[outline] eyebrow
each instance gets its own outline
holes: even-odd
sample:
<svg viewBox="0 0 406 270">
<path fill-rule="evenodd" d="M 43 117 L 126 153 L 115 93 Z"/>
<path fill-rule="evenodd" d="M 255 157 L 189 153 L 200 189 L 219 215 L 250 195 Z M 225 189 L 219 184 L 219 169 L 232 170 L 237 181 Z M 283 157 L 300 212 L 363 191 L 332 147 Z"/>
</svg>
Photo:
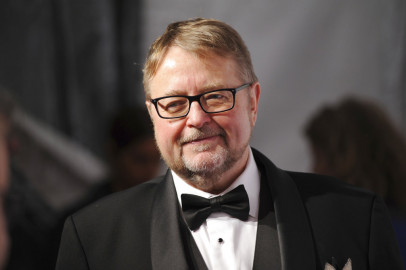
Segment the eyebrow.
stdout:
<svg viewBox="0 0 406 270">
<path fill-rule="evenodd" d="M 228 87 L 226 87 L 222 84 L 210 84 L 198 90 L 199 94 L 214 90 L 222 89 L 226 89 Z M 166 92 L 165 92 L 164 96 L 181 95 L 187 95 L 184 93 L 188 90 L 184 90 L 174 89 L 175 90 L 170 90 Z"/>
</svg>

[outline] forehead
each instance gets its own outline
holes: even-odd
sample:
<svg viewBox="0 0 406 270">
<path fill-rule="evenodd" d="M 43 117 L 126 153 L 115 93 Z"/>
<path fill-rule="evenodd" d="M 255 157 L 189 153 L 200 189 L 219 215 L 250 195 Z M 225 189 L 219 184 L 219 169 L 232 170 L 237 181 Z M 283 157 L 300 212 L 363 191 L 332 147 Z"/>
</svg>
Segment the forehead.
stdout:
<svg viewBox="0 0 406 270">
<path fill-rule="evenodd" d="M 170 48 L 163 59 L 155 75 L 151 80 L 150 85 L 151 93 L 152 97 L 157 97 L 157 95 L 164 95 L 182 92 L 191 94 L 191 92 L 199 92 L 216 88 L 233 87 L 241 83 L 236 62 L 233 58 L 225 56 L 221 56 L 209 51 L 207 53 L 198 55 L 175 46 Z"/>
</svg>

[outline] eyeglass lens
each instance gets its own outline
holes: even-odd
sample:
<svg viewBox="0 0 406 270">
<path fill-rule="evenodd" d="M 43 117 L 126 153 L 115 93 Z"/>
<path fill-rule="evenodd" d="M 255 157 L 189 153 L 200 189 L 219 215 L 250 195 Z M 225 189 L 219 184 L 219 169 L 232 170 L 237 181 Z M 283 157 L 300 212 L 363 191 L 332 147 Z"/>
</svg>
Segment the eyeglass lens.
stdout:
<svg viewBox="0 0 406 270">
<path fill-rule="evenodd" d="M 198 101 L 200 105 L 205 112 L 212 113 L 219 112 L 231 109 L 234 103 L 234 96 L 231 90 L 218 90 L 203 94 Z M 189 98 L 185 97 L 169 97 L 161 99 L 157 102 L 157 107 L 160 115 L 163 117 L 177 117 L 186 115 L 188 113 L 190 106 L 189 102 Z"/>
</svg>

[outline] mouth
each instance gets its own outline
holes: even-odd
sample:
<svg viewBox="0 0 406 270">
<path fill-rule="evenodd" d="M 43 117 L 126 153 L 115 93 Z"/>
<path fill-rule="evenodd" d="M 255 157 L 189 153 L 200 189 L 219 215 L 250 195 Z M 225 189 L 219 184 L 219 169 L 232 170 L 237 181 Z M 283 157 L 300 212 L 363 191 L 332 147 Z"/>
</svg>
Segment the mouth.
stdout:
<svg viewBox="0 0 406 270">
<path fill-rule="evenodd" d="M 199 138 L 186 142 L 185 144 L 190 144 L 205 143 L 210 142 L 215 140 L 220 136 L 216 135 L 211 135 L 213 136 L 210 136 Z"/>
<path fill-rule="evenodd" d="M 178 142 L 181 146 L 190 145 L 212 144 L 217 142 L 221 139 L 225 137 L 225 133 L 224 130 L 218 128 L 214 128 L 204 127 L 205 128 L 193 130 L 192 132 L 180 138 Z"/>
<path fill-rule="evenodd" d="M 187 145 L 199 144 L 206 143 L 210 143 L 214 142 L 223 136 L 220 134 L 212 132 L 209 134 L 196 134 L 182 138 L 180 141 L 180 143 L 182 146 Z"/>
</svg>

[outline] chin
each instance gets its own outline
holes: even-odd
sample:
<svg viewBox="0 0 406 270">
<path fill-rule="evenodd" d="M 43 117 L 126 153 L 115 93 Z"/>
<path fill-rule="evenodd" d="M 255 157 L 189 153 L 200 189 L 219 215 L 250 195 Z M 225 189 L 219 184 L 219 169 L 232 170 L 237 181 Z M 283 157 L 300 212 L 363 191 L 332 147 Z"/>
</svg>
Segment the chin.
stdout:
<svg viewBox="0 0 406 270">
<path fill-rule="evenodd" d="M 182 157 L 183 162 L 188 170 L 196 174 L 203 174 L 212 173 L 222 169 L 227 159 L 227 152 L 225 149 L 221 149 L 221 151 L 211 152 L 206 151 L 195 154 L 190 158 L 186 156 Z"/>
</svg>

